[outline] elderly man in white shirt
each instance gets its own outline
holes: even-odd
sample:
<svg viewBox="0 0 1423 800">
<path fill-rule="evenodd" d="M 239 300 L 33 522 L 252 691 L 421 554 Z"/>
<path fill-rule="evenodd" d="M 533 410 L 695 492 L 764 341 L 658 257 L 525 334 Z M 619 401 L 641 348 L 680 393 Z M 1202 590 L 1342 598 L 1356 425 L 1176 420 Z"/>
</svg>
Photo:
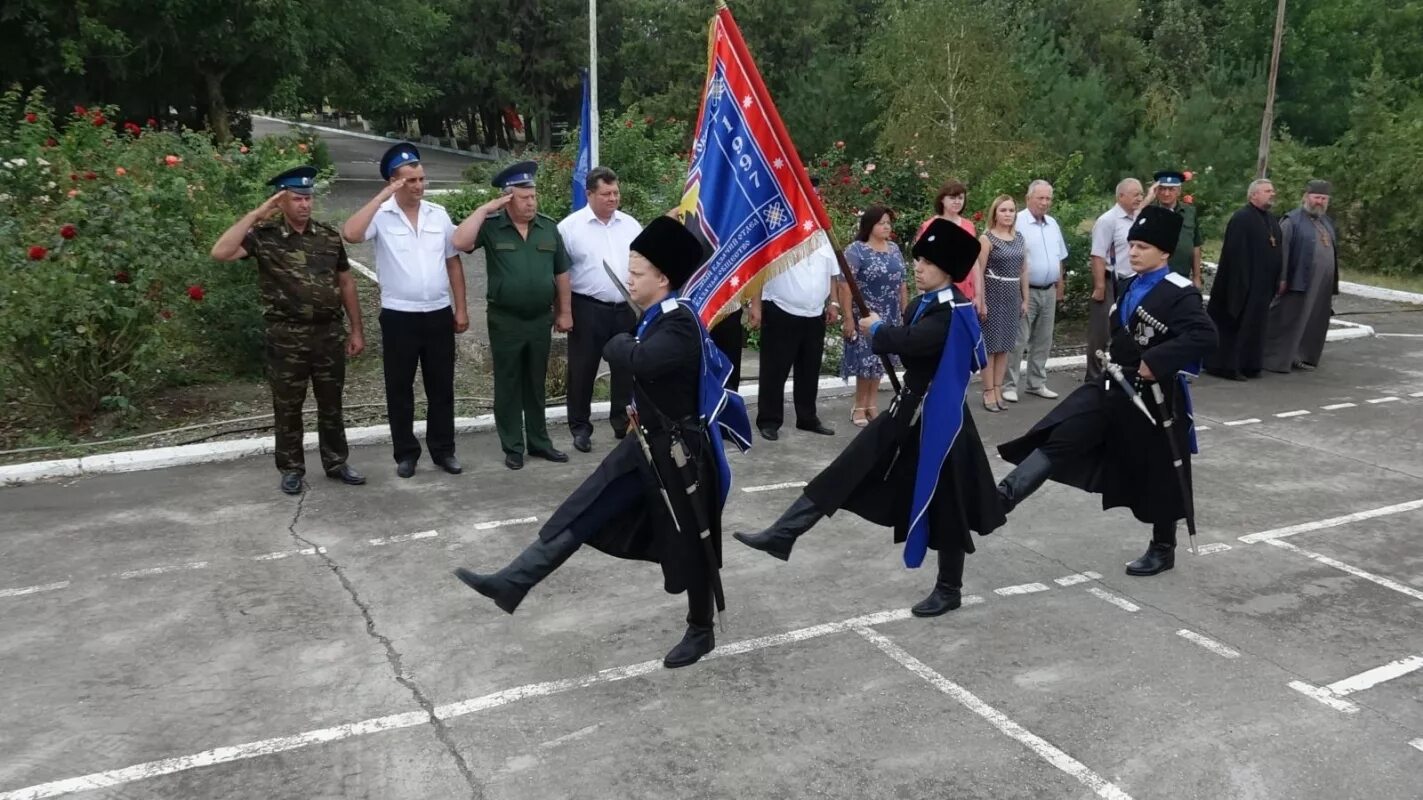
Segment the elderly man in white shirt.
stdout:
<svg viewBox="0 0 1423 800">
<path fill-rule="evenodd" d="M 793 373 L 793 404 L 795 408 L 797 429 L 824 435 L 833 435 L 834 431 L 819 420 L 816 404 L 826 325 L 839 323 L 839 304 L 831 298 L 832 279 L 840 273 L 833 249 L 826 244 L 801 261 L 765 283 L 759 296 L 750 297 L 747 327 L 761 330 L 759 396 L 756 425 L 764 439 L 776 441 L 784 419 L 784 387 L 788 374 Z"/>
<path fill-rule="evenodd" d="M 605 166 L 589 170 L 585 180 L 588 204 L 560 221 L 557 226 L 571 260 L 571 275 L 573 329 L 568 333 L 566 410 L 568 424 L 575 448 L 584 453 L 591 451 L 591 400 L 604 346 L 615 335 L 631 330 L 638 320 L 603 266 L 606 261 L 620 281 L 626 282 L 630 245 L 643 228 L 635 218 L 620 211 L 620 189 L 618 176 Z M 625 437 L 629 418 L 626 411 L 631 395 L 631 375 L 616 370 L 611 373 L 610 420 L 615 438 Z"/>
<path fill-rule="evenodd" d="M 1101 364 L 1094 354 L 1099 350 L 1105 351 L 1110 338 L 1110 326 L 1109 313 L 1116 300 L 1116 286 L 1119 281 L 1134 275 L 1130 265 L 1128 235 L 1143 199 L 1143 186 L 1136 178 L 1125 178 L 1116 187 L 1116 204 L 1098 218 L 1092 230 L 1091 263 L 1094 287 L 1089 310 L 1089 323 L 1086 373 L 1083 382 L 1092 382 L 1100 379 L 1102 373 Z"/>
<path fill-rule="evenodd" d="M 1045 180 L 1034 180 L 1028 187 L 1024 209 L 1018 213 L 1015 226 L 1025 242 L 1029 289 L 1027 314 L 1021 320 L 1017 347 L 1009 359 L 1007 375 L 1004 385 L 1003 398 L 1011 403 L 1018 400 L 1017 385 L 1020 368 L 1020 358 L 1026 350 L 1028 369 L 1024 391 L 1047 399 L 1055 399 L 1060 395 L 1047 387 L 1046 363 L 1052 347 L 1056 305 L 1065 297 L 1065 261 L 1068 251 L 1059 223 L 1048 213 L 1053 201 L 1053 186 Z"/>
<path fill-rule="evenodd" d="M 341 235 L 350 243 L 373 240 L 381 301 L 380 319 L 387 410 L 398 477 L 412 477 L 422 449 L 413 432 L 414 404 L 413 384 L 417 367 L 421 370 L 427 403 L 426 443 L 433 463 L 453 475 L 463 470 L 455 454 L 454 425 L 454 393 L 455 335 L 469 328 L 463 267 L 452 241 L 454 226 L 444 207 L 423 200 L 426 180 L 418 149 L 406 142 L 390 148 L 380 161 L 381 174 L 388 184 L 344 224 Z"/>
</svg>

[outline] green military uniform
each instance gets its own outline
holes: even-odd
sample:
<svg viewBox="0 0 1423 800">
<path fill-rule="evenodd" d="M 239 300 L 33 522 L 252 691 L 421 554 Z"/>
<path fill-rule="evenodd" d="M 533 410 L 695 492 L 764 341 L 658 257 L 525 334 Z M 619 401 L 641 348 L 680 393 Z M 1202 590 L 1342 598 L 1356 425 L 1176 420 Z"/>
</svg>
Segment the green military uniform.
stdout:
<svg viewBox="0 0 1423 800">
<path fill-rule="evenodd" d="M 275 462 L 279 471 L 305 473 L 302 412 L 309 380 L 317 403 L 319 444 L 323 467 L 328 473 L 346 463 L 348 455 L 342 412 L 342 397 L 345 369 L 345 334 L 339 274 L 351 268 L 340 235 L 334 228 L 311 220 L 303 233 L 291 229 L 282 217 L 257 223 L 242 241 L 248 258 L 256 258 L 259 275 L 259 289 L 266 322 L 266 362 L 275 416 Z"/>
<path fill-rule="evenodd" d="M 1196 210 L 1193 205 L 1178 200 L 1174 211 L 1182 217 L 1182 225 L 1177 245 L 1169 260 L 1169 266 L 1172 271 L 1189 279 L 1193 279 L 1194 261 L 1194 248 L 1201 246 L 1203 241 L 1203 234 L 1198 224 Z M 1153 205 L 1163 207 L 1157 200 Z"/>
<path fill-rule="evenodd" d="M 546 378 L 551 339 L 552 309 L 555 299 L 555 276 L 569 271 L 571 261 L 552 218 L 538 213 L 529 224 L 527 239 L 519 232 L 505 210 L 486 219 L 480 230 L 474 247 L 484 249 L 487 272 L 487 311 L 494 376 L 494 417 L 502 448 L 507 453 L 524 453 L 526 440 L 530 451 L 553 450 L 545 422 Z"/>
</svg>

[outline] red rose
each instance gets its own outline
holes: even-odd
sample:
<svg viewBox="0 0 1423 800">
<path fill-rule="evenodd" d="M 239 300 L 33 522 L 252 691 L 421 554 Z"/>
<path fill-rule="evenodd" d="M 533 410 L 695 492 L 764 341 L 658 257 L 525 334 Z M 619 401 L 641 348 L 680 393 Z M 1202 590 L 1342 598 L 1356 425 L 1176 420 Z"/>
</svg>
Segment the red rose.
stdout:
<svg viewBox="0 0 1423 800">
<path fill-rule="evenodd" d="M 61 227 L 60 232 L 61 237 L 66 240 L 73 240 L 77 235 L 77 228 L 72 224 L 66 224 Z"/>
<path fill-rule="evenodd" d="M 47 249 L 41 246 L 31 246 L 28 251 L 28 259 L 34 261 L 39 261 L 43 260 L 47 257 L 48 251 Z"/>
<path fill-rule="evenodd" d="M 870 189 L 869 187 L 862 187 L 860 193 L 863 195 L 869 194 L 871 190 Z"/>
<path fill-rule="evenodd" d="M 160 317 L 165 320 L 171 320 L 175 314 L 170 310 L 164 309 L 159 312 Z"/>
<path fill-rule="evenodd" d="M 308 145 L 304 143 L 298 143 L 297 147 L 300 152 L 304 153 L 308 152 Z"/>
<path fill-rule="evenodd" d="M 192 301 L 200 302 L 204 299 L 205 295 L 203 288 L 199 285 L 192 285 L 187 288 L 187 294 Z"/>
<path fill-rule="evenodd" d="M 649 116 L 644 117 L 644 125 L 651 125 L 653 122 L 653 117 Z"/>
<path fill-rule="evenodd" d="M 92 122 L 95 127 L 102 127 L 107 125 L 107 119 L 101 114 L 96 114 L 93 118 Z"/>
<path fill-rule="evenodd" d="M 27 123 L 33 123 L 37 122 L 37 116 L 34 112 L 26 113 L 24 118 Z"/>
<path fill-rule="evenodd" d="M 973 220 L 976 222 L 981 222 L 984 216 L 982 212 L 975 212 L 973 215 Z"/>
<path fill-rule="evenodd" d="M 74 182 L 77 182 L 79 179 L 79 175 L 76 173 L 72 173 L 69 175 L 69 179 Z"/>
<path fill-rule="evenodd" d="M 131 284 L 131 277 L 129 273 L 125 271 L 119 271 L 114 276 L 115 282 L 121 284 Z"/>
<path fill-rule="evenodd" d="M 239 152 L 243 154 L 247 154 L 249 152 L 249 148 L 248 147 L 244 145 L 239 148 Z"/>
<path fill-rule="evenodd" d="M 120 177 L 126 176 L 127 172 L 125 168 L 121 166 L 115 168 L 115 176 Z"/>
<path fill-rule="evenodd" d="M 828 168 L 829 166 L 829 162 L 823 159 L 820 163 L 821 168 Z"/>
<path fill-rule="evenodd" d="M 178 156 L 170 154 L 166 156 L 164 160 L 167 165 L 171 167 L 177 165 L 181 160 Z"/>
<path fill-rule="evenodd" d="M 45 142 L 45 147 L 50 148 L 56 147 L 58 143 L 55 139 L 51 138 L 47 138 Z"/>
<path fill-rule="evenodd" d="M 96 173 L 92 171 L 86 171 L 84 174 L 84 178 L 87 180 L 94 180 L 98 177 Z"/>
<path fill-rule="evenodd" d="M 124 131 L 135 137 L 141 136 L 142 130 L 136 123 L 130 122 L 126 122 L 124 125 Z"/>
<path fill-rule="evenodd" d="M 157 127 L 157 123 L 156 119 L 149 117 L 146 122 L 147 127 L 152 128 Z"/>
<path fill-rule="evenodd" d="M 79 189 L 72 189 L 68 191 L 67 196 L 72 199 L 80 194 Z"/>
<path fill-rule="evenodd" d="M 1187 194 L 1182 198 L 1185 203 L 1189 204 L 1193 204 L 1194 200 L 1193 195 Z"/>
<path fill-rule="evenodd" d="M 1189 171 L 1184 171 L 1183 176 L 1184 180 L 1189 181 L 1193 179 L 1193 172 Z"/>
<path fill-rule="evenodd" d="M 84 116 L 88 113 L 86 108 L 82 105 L 74 105 L 74 114 L 78 116 Z"/>
<path fill-rule="evenodd" d="M 844 185 L 850 184 L 852 179 L 848 176 L 843 176 L 840 182 Z"/>
</svg>

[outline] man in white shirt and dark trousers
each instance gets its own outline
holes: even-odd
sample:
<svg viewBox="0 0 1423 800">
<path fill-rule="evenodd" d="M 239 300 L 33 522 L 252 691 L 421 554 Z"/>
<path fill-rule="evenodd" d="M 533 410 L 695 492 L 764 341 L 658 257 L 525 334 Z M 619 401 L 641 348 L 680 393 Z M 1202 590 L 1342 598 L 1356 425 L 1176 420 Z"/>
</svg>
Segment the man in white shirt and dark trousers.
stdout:
<svg viewBox="0 0 1423 800">
<path fill-rule="evenodd" d="M 1048 214 L 1053 198 L 1053 187 L 1046 180 L 1036 180 L 1029 184 L 1024 209 L 1017 214 L 1016 229 L 1024 238 L 1027 262 L 1029 290 L 1027 315 L 1022 318 L 1017 346 L 1009 359 L 1003 394 L 1005 401 L 1014 402 L 1018 401 L 1017 384 L 1020 368 L 1020 359 L 1025 349 L 1028 365 L 1024 391 L 1047 399 L 1055 399 L 1060 395 L 1047 387 L 1046 363 L 1052 347 L 1056 305 L 1065 297 L 1065 273 L 1064 264 L 1068 251 L 1059 223 Z"/>
<path fill-rule="evenodd" d="M 575 448 L 584 453 L 590 452 L 593 427 L 590 418 L 593 389 L 605 344 L 615 335 L 632 330 L 638 319 L 603 267 L 606 261 L 621 281 L 626 282 L 630 245 L 643 228 L 637 220 L 619 210 L 620 192 L 618 176 L 605 166 L 589 170 L 585 180 L 588 204 L 563 219 L 557 226 L 570 258 L 573 327 L 568 335 L 566 395 L 567 420 Z M 626 410 L 631 394 L 631 376 L 618 369 L 611 372 L 610 421 L 616 439 L 625 437 L 628 421 Z"/>
<path fill-rule="evenodd" d="M 835 432 L 819 420 L 816 404 L 826 325 L 838 323 L 838 304 L 831 299 L 832 279 L 841 273 L 833 251 L 827 243 L 806 258 L 765 283 L 760 294 L 751 298 L 748 311 L 750 329 L 760 328 L 759 402 L 756 424 L 763 438 L 775 442 L 784 419 L 784 385 L 788 375 L 793 372 L 793 397 L 798 429 L 831 436 Z"/>
<path fill-rule="evenodd" d="M 398 477 L 412 477 L 422 449 L 413 432 L 414 406 L 413 384 L 417 365 L 421 372 L 427 403 L 426 443 L 433 463 L 454 475 L 463 470 L 455 455 L 454 424 L 454 393 L 455 335 L 469 328 L 462 263 L 452 243 L 454 225 L 443 207 L 423 200 L 425 176 L 418 149 L 406 142 L 391 147 L 380 160 L 380 172 L 387 185 L 343 225 L 342 236 L 350 243 L 373 240 L 381 298 L 380 320 L 387 410 Z"/>
<path fill-rule="evenodd" d="M 1106 351 L 1110 336 L 1110 310 L 1116 302 L 1116 283 L 1134 275 L 1130 265 L 1128 234 L 1131 230 L 1143 198 L 1142 184 L 1134 178 L 1125 178 L 1116 187 L 1116 204 L 1097 219 L 1092 231 L 1090 256 L 1094 287 L 1089 306 L 1089 322 L 1085 382 L 1091 383 L 1102 377 L 1101 361 L 1094 354 L 1099 350 Z"/>
</svg>

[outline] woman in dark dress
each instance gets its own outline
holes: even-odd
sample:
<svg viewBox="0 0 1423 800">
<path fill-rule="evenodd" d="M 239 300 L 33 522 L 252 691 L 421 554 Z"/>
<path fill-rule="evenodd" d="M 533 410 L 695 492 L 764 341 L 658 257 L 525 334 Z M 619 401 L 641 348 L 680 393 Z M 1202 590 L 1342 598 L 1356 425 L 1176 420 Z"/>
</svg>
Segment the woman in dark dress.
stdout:
<svg viewBox="0 0 1423 800">
<path fill-rule="evenodd" d="M 977 258 L 979 243 L 958 225 L 935 219 L 913 246 L 915 281 L 924 293 L 907 305 L 903 326 L 891 326 L 872 314 L 859 323 L 876 354 L 897 354 L 905 366 L 904 387 L 887 413 L 872 420 L 837 458 L 808 484 L 802 496 L 770 527 L 756 534 L 733 534 L 742 543 L 786 561 L 797 538 L 822 518 L 844 508 L 875 524 L 894 527 L 894 542 L 904 542 L 906 566 L 919 567 L 928 548 L 939 551 L 938 577 L 931 593 L 911 610 L 918 617 L 936 616 L 960 607 L 964 555 L 975 551 L 972 533 L 987 534 L 1004 523 L 989 463 L 964 399 L 970 376 L 987 362 L 975 308 L 951 283 L 968 275 Z"/>
</svg>

